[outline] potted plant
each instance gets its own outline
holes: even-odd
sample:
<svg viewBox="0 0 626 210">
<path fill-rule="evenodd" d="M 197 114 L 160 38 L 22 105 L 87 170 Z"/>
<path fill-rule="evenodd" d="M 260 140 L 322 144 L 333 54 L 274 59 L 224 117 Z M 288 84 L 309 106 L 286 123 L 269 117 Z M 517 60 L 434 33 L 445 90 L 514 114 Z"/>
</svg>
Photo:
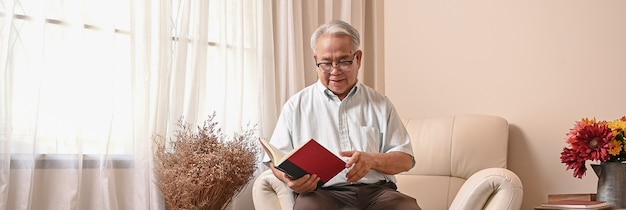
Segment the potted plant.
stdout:
<svg viewBox="0 0 626 210">
<path fill-rule="evenodd" d="M 569 147 L 565 147 L 561 153 L 561 162 L 566 164 L 566 170 L 574 169 L 574 177 L 581 179 L 585 174 L 587 170 L 586 165 L 586 160 L 600 162 L 600 164 L 590 164 L 598 177 L 597 196 L 597 200 L 606 202 L 614 207 L 621 208 L 626 208 L 626 147 L 624 135 L 626 128 L 626 116 L 612 121 L 598 121 L 594 119 L 583 118 L 581 121 L 577 121 L 572 129 L 567 134 L 566 141 Z"/>
<path fill-rule="evenodd" d="M 181 119 L 177 122 L 178 129 L 175 134 L 175 138 L 168 139 L 158 134 L 154 139 L 154 168 L 157 179 L 157 184 L 163 194 L 164 199 L 169 209 L 225 209 L 228 204 L 232 202 L 233 197 L 242 190 L 251 179 L 256 168 L 257 157 L 260 151 L 256 143 L 256 138 L 254 130 L 249 128 L 242 133 L 230 138 L 224 136 L 214 120 L 215 113 L 204 122 L 203 126 L 198 126 L 196 130 L 188 123 Z"/>
</svg>

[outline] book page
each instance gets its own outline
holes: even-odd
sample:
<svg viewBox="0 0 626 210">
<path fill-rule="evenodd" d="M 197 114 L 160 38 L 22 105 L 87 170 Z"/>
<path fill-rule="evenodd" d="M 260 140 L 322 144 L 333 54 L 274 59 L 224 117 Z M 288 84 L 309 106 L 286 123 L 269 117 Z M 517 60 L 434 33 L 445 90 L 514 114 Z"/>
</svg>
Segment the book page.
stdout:
<svg viewBox="0 0 626 210">
<path fill-rule="evenodd" d="M 310 141 L 314 141 L 313 140 L 306 141 L 308 142 L 297 147 L 291 151 L 287 153 L 282 155 L 279 159 L 276 160 L 275 165 L 279 165 L 283 162 L 285 161 L 295 153 L 303 147 Z"/>
<path fill-rule="evenodd" d="M 270 158 L 275 165 L 277 163 L 283 160 L 280 159 L 284 159 L 285 155 L 282 151 L 278 149 L 266 140 L 262 138 L 259 138 L 260 141 L 263 148 Z"/>
</svg>

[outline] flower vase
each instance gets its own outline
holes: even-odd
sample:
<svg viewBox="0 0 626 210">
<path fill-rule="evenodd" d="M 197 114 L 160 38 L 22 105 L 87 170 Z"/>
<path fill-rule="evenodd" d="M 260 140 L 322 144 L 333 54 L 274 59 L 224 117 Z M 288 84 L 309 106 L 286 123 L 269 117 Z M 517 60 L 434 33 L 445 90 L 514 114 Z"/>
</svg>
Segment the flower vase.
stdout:
<svg viewBox="0 0 626 210">
<path fill-rule="evenodd" d="M 591 164 L 591 166 L 598 177 L 597 194 L 596 200 L 600 201 L 604 201 L 616 208 L 626 208 L 626 164 L 619 162 L 603 162 L 599 164 Z"/>
</svg>

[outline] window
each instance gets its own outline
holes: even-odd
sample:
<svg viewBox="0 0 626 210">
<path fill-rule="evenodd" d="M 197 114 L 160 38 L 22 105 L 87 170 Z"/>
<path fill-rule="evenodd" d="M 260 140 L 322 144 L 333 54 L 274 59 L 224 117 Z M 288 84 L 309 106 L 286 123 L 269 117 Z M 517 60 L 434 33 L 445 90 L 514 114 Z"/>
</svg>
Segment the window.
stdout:
<svg viewBox="0 0 626 210">
<path fill-rule="evenodd" d="M 4 103 L 0 108 L 0 141 L 9 141 L 10 153 L 61 154 L 133 154 L 139 142 L 144 147 L 147 139 L 137 139 L 137 124 L 144 126 L 139 132 L 150 133 L 165 122 L 166 127 L 175 127 L 176 120 L 182 116 L 191 118 L 191 123 L 200 123 L 214 112 L 219 113 L 216 119 L 227 134 L 249 123 L 253 124 L 259 121 L 259 75 L 264 63 L 258 40 L 263 31 L 259 17 L 262 2 L 253 0 L 235 1 L 214 0 L 208 1 L 181 1 L 161 2 L 145 1 L 151 8 L 138 7 L 139 1 L 113 0 L 88 0 L 81 1 L 59 0 L 47 1 L 25 0 L 8 2 L 0 6 L 0 66 L 8 66 L 0 71 L 6 77 L 0 87 L 0 100 Z M 149 14 L 147 20 L 132 19 L 139 13 Z M 145 62 L 152 66 L 139 70 L 137 62 Z M 141 42 L 145 48 L 137 47 Z"/>
<path fill-rule="evenodd" d="M 0 25 L 2 29 L 1 66 L 6 67 L 1 71 L 5 78 L 1 86 L 0 96 L 3 103 L 0 114 L 2 121 L 0 133 L 1 139 L 10 141 L 10 153 L 103 153 L 100 148 L 111 148 L 108 153 L 128 154 L 133 147 L 126 146 L 131 138 L 130 124 L 132 88 L 130 81 L 132 76 L 130 49 L 130 3 L 124 0 L 104 1 L 44 1 L 28 0 L 30 1 L 8 1 L 0 7 Z"/>
</svg>

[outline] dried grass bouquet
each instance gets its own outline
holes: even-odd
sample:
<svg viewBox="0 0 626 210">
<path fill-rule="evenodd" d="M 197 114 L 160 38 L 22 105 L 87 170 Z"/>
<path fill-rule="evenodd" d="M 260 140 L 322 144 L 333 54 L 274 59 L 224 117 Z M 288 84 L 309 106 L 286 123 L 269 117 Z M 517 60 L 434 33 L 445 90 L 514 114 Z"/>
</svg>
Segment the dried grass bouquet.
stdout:
<svg viewBox="0 0 626 210">
<path fill-rule="evenodd" d="M 228 139 L 221 133 L 221 129 L 217 127 L 217 123 L 213 121 L 216 114 L 212 114 L 204 123 L 202 127 L 198 126 L 197 130 L 192 128 L 190 124 L 181 119 L 177 124 L 179 129 L 176 131 L 175 138 L 168 141 L 163 136 L 155 136 L 154 141 L 154 150 L 155 172 L 157 179 L 157 183 L 163 194 L 166 203 L 169 209 L 224 209 L 252 178 L 256 169 L 257 155 L 260 151 L 256 143 L 255 131 L 249 127 L 241 134 L 236 134 L 232 139 Z"/>
</svg>

